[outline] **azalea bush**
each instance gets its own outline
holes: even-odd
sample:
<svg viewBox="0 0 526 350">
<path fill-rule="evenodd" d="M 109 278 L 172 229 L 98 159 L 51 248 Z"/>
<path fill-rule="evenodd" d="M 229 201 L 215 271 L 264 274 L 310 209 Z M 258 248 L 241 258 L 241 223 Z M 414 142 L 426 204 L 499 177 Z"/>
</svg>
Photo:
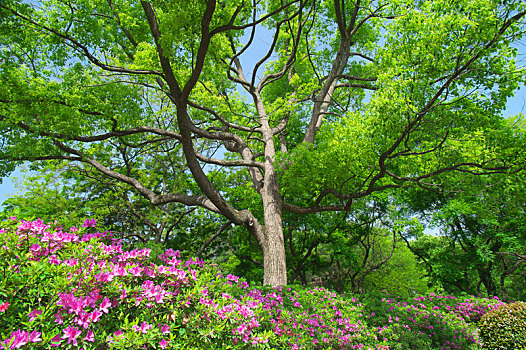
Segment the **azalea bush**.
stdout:
<svg viewBox="0 0 526 350">
<path fill-rule="evenodd" d="M 0 269 L 3 275 L 0 298 L 0 348 L 10 349 L 47 347 L 99 349 L 148 349 L 303 348 L 386 348 L 359 318 L 362 307 L 356 302 L 347 302 L 335 294 L 323 289 L 269 288 L 251 289 L 246 281 L 232 275 L 224 276 L 217 267 L 196 259 L 182 260 L 179 252 L 169 249 L 156 255 L 148 248 L 125 250 L 120 240 L 113 238 L 111 232 L 97 232 L 95 220 L 88 220 L 79 227 L 64 228 L 57 223 L 47 224 L 41 221 L 19 221 L 14 218 L 3 224 L 0 230 Z"/>
<path fill-rule="evenodd" d="M 369 312 L 367 319 L 369 324 L 384 329 L 384 334 L 389 335 L 388 341 L 390 349 L 439 349 L 443 350 L 464 349 L 481 349 L 481 343 L 477 336 L 477 324 L 485 313 L 505 304 L 497 298 L 489 299 L 470 296 L 461 296 L 443 295 L 432 293 L 426 296 L 415 296 L 411 298 L 404 298 L 394 297 L 386 293 L 366 297 L 364 301 L 366 305 L 365 310 Z"/>
<path fill-rule="evenodd" d="M 25 221 L 12 218 L 0 225 L 0 349 L 47 349 L 51 348 L 116 349 L 365 349 L 380 350 L 413 348 L 422 349 L 477 349 L 479 344 L 474 334 L 474 325 L 486 311 L 502 303 L 497 300 L 458 298 L 433 295 L 406 301 L 391 297 L 358 299 L 354 296 L 344 297 L 325 289 L 290 286 L 276 288 L 251 286 L 243 279 L 221 271 L 220 267 L 197 259 L 183 259 L 178 251 L 144 247 L 125 249 L 124 243 L 109 232 L 97 229 L 95 220 L 87 220 L 78 227 L 63 228 L 59 223 L 45 223 L 40 220 Z"/>
</svg>

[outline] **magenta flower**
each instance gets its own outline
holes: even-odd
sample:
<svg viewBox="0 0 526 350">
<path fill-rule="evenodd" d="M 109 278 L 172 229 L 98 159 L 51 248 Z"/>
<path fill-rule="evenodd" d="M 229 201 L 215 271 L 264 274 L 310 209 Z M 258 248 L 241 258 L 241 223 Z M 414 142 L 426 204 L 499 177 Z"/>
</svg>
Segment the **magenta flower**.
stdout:
<svg viewBox="0 0 526 350">
<path fill-rule="evenodd" d="M 77 338 L 81 333 L 81 331 L 76 327 L 70 326 L 63 330 L 64 336 L 61 338 L 66 339 L 67 339 L 67 343 L 73 343 L 76 347 L 77 343 Z"/>
<path fill-rule="evenodd" d="M 161 349 L 165 349 L 168 345 L 168 342 L 163 338 L 159 343 L 159 344 L 161 348 Z"/>
<path fill-rule="evenodd" d="M 10 304 L 11 303 L 5 302 L 1 304 L 0 305 L 0 312 L 5 312 L 8 308 Z"/>
<path fill-rule="evenodd" d="M 239 281 L 239 277 L 231 274 L 227 275 L 227 280 L 237 283 Z"/>
<path fill-rule="evenodd" d="M 19 330 L 12 332 L 10 337 L 4 341 L 4 344 L 8 345 L 9 343 L 11 349 L 17 349 L 22 347 L 27 344 L 28 340 L 28 332 L 20 330 Z"/>
<path fill-rule="evenodd" d="M 135 266 L 135 267 L 129 269 L 129 271 L 132 275 L 136 277 L 140 277 L 143 270 L 143 268 L 139 266 Z"/>
<path fill-rule="evenodd" d="M 86 341 L 90 342 L 94 342 L 94 334 L 92 330 L 90 330 L 92 329 L 88 330 L 86 335 L 84 339 Z"/>
<path fill-rule="evenodd" d="M 82 225 L 82 227 L 88 228 L 89 227 L 95 227 L 97 222 L 96 219 L 87 219 L 87 221 L 86 219 Z"/>
<path fill-rule="evenodd" d="M 99 310 L 95 309 L 90 315 L 91 321 L 94 322 L 98 322 L 100 319 L 100 317 L 102 314 Z"/>
<path fill-rule="evenodd" d="M 153 327 L 152 326 L 144 321 L 143 321 L 140 327 L 137 325 L 135 325 L 132 327 L 135 331 L 140 332 L 143 334 L 146 334 L 148 330 L 149 330 Z"/>
<path fill-rule="evenodd" d="M 34 310 L 28 314 L 29 320 L 31 322 L 36 319 L 42 314 L 42 311 L 40 310 L 36 310 L 36 309 Z"/>
<path fill-rule="evenodd" d="M 161 328 L 161 324 L 159 324 L 159 328 L 160 328 L 162 334 L 165 335 L 169 333 L 170 331 L 169 326 L 166 324 L 164 324 Z"/>
<path fill-rule="evenodd" d="M 35 343 L 43 340 L 40 338 L 41 333 L 36 331 L 37 330 L 33 330 L 29 335 L 28 338 L 29 342 Z"/>
<path fill-rule="evenodd" d="M 56 347 L 60 346 L 61 341 L 62 339 L 60 335 L 61 334 L 57 334 L 56 336 L 51 339 L 51 346 Z"/>
<path fill-rule="evenodd" d="M 103 312 L 104 313 L 109 313 L 108 307 L 109 308 L 111 306 L 109 298 L 105 297 L 107 298 L 104 298 L 99 307 L 99 311 Z"/>
<path fill-rule="evenodd" d="M 114 332 L 113 336 L 109 336 L 108 341 L 109 343 L 113 343 L 114 341 L 118 341 L 123 337 L 123 333 L 122 330 L 119 329 L 118 331 Z"/>
<path fill-rule="evenodd" d="M 61 314 L 60 313 L 56 313 L 54 316 L 55 320 L 55 322 L 59 324 L 60 325 L 64 324 L 63 323 L 63 318 Z"/>
</svg>

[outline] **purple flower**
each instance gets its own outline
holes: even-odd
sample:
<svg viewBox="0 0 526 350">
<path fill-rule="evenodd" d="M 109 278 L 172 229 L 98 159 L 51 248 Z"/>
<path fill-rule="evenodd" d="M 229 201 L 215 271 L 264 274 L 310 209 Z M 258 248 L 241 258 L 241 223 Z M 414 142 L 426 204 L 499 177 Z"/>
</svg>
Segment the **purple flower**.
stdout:
<svg viewBox="0 0 526 350">
<path fill-rule="evenodd" d="M 77 338 L 81 333 L 81 331 L 77 328 L 79 327 L 68 326 L 67 328 L 63 330 L 64 336 L 61 338 L 66 339 L 67 339 L 67 343 L 73 343 L 76 347 L 77 343 Z"/>
<path fill-rule="evenodd" d="M 86 219 L 82 225 L 82 227 L 88 228 L 89 227 L 95 227 L 97 222 L 96 219 L 87 219 L 87 221 Z"/>
<path fill-rule="evenodd" d="M 163 338 L 159 343 L 159 344 L 161 348 L 161 349 L 165 349 L 168 345 L 168 342 Z"/>
<path fill-rule="evenodd" d="M 42 341 L 42 339 L 40 337 L 41 333 L 36 331 L 37 330 L 33 330 L 29 335 L 28 339 L 30 343 L 31 342 L 34 343 Z"/>
</svg>

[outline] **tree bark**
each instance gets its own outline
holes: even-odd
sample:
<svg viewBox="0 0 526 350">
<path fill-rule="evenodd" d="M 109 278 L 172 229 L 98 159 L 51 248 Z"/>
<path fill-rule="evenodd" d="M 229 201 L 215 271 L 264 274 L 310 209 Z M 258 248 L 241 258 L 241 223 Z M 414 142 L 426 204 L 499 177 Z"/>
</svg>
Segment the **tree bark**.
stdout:
<svg viewBox="0 0 526 350">
<path fill-rule="evenodd" d="M 287 284 L 287 273 L 285 249 L 283 229 L 281 199 L 277 182 L 277 179 L 274 173 L 272 180 L 263 187 L 261 195 L 262 196 L 264 213 L 264 225 L 262 228 L 263 239 L 262 246 L 264 262 L 264 276 L 263 280 L 264 285 L 278 286 Z"/>
<path fill-rule="evenodd" d="M 491 274 L 492 268 L 493 265 L 490 262 L 486 268 L 480 266 L 478 267 L 477 268 L 480 280 L 484 286 L 486 290 L 488 297 L 492 297 L 497 295 L 497 287 L 493 278 Z"/>
</svg>

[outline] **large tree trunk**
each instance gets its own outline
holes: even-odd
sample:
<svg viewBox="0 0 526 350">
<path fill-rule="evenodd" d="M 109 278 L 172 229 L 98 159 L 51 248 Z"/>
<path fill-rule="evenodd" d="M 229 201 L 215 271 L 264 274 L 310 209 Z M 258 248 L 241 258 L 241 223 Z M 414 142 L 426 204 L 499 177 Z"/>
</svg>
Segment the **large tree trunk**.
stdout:
<svg viewBox="0 0 526 350">
<path fill-rule="evenodd" d="M 262 241 L 262 247 L 264 262 L 264 276 L 263 280 L 264 285 L 278 286 L 287 284 L 287 274 L 285 248 L 284 241 L 282 217 L 281 199 L 277 190 L 277 183 L 270 187 L 268 193 L 264 187 L 262 195 L 264 211 L 264 225 L 262 229 L 263 240 Z"/>
</svg>

